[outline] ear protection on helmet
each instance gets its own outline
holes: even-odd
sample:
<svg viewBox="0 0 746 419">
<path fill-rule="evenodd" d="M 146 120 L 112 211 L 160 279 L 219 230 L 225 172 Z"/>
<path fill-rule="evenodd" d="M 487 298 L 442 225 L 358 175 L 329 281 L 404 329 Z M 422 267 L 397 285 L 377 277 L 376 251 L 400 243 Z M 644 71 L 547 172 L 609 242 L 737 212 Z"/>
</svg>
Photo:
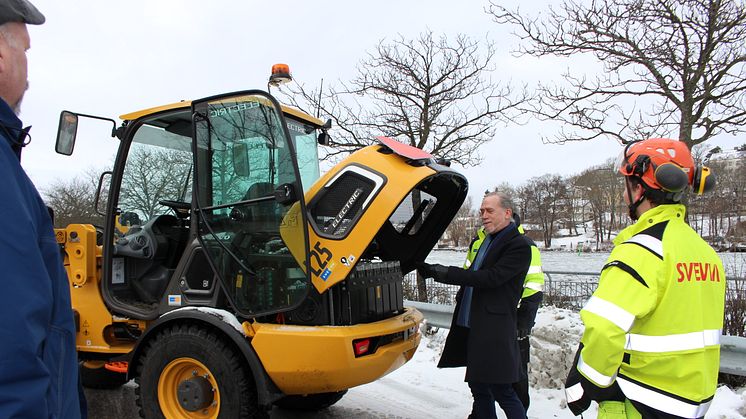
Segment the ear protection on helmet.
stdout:
<svg viewBox="0 0 746 419">
<path fill-rule="evenodd" d="M 654 178 L 664 191 L 671 192 L 680 192 L 684 190 L 688 184 L 688 176 L 681 167 L 673 163 L 663 163 L 654 169 Z"/>
<path fill-rule="evenodd" d="M 713 190 L 716 184 L 716 179 L 715 175 L 711 171 L 709 167 L 705 166 L 699 166 L 698 164 L 695 168 L 692 184 L 692 189 L 697 195 L 701 195 L 710 191 Z"/>
</svg>

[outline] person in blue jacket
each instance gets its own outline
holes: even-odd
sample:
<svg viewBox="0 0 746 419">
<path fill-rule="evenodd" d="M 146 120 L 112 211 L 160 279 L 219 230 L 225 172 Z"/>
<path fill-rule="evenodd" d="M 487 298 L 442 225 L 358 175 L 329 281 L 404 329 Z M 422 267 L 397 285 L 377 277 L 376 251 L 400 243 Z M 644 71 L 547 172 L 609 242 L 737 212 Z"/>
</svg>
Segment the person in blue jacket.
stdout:
<svg viewBox="0 0 746 419">
<path fill-rule="evenodd" d="M 2 301 L 0 307 L 0 418 L 56 418 L 73 419 L 86 417 L 85 399 L 81 390 L 75 342 L 75 328 L 67 277 L 55 238 L 50 212 L 20 164 L 21 149 L 31 140 L 18 115 L 23 96 L 28 84 L 26 51 L 31 46 L 26 24 L 42 24 L 46 18 L 27 0 L 3 0 L 0 4 L 0 232 L 0 256 Z"/>
</svg>

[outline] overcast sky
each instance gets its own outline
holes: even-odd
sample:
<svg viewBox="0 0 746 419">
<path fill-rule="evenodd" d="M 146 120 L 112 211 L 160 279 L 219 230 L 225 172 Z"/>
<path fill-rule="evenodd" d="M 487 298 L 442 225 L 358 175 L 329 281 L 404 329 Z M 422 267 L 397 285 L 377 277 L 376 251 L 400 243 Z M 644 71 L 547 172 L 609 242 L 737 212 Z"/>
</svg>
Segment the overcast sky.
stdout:
<svg viewBox="0 0 746 419">
<path fill-rule="evenodd" d="M 31 144 L 24 151 L 22 164 L 41 190 L 56 179 L 66 179 L 90 167 L 107 168 L 119 141 L 107 136 L 107 123 L 89 123 L 78 139 L 74 157 L 55 155 L 53 144 L 61 109 L 113 118 L 140 109 L 227 92 L 255 88 L 265 89 L 272 63 L 288 63 L 295 80 L 314 87 L 323 77 L 325 85 L 353 78 L 356 64 L 382 39 L 390 39 L 400 34 L 409 39 L 428 29 L 451 37 L 461 32 L 479 40 L 490 38 L 498 48 L 496 80 L 530 83 L 540 78 L 555 78 L 564 67 L 558 61 L 513 58 L 510 53 L 518 41 L 507 28 L 496 25 L 484 11 L 486 1 L 389 1 L 363 2 L 337 1 L 180 1 L 172 0 L 88 1 L 31 0 L 48 18 L 43 26 L 29 26 L 32 47 L 29 53 L 29 89 L 24 100 L 21 117 L 26 125 L 33 125 Z M 551 136 L 557 128 L 537 121 L 521 127 L 500 127 L 494 140 L 477 151 L 485 158 L 481 166 L 462 169 L 470 183 L 470 194 L 478 202 L 483 191 L 505 181 L 517 185 L 530 178 L 548 173 L 570 175 L 617 155 L 621 146 L 611 140 L 555 145 L 542 144 L 541 136 Z M 708 142 L 728 149 L 746 142 L 746 137 L 721 136 Z M 519 4 L 512 0 L 505 4 Z"/>
</svg>

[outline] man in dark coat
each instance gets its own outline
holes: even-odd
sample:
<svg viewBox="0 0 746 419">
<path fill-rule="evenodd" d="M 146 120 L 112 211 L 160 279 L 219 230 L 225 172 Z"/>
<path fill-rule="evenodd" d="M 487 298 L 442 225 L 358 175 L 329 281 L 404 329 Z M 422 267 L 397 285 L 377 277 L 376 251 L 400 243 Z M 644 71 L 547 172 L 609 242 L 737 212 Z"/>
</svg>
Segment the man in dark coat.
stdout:
<svg viewBox="0 0 746 419">
<path fill-rule="evenodd" d="M 512 220 L 513 204 L 509 196 L 503 193 L 489 193 L 484 198 L 479 211 L 487 236 L 469 270 L 439 265 L 419 264 L 417 269 L 424 277 L 432 277 L 437 282 L 460 285 L 452 323 L 438 367 L 467 367 L 465 381 L 469 384 L 474 400 L 470 419 L 483 418 L 496 419 L 495 400 L 499 403 L 509 419 L 526 419 L 525 410 L 511 384 L 521 380 L 524 374 L 517 338 L 516 322 L 517 308 L 530 262 L 531 256 L 530 244 L 518 230 Z"/>
</svg>

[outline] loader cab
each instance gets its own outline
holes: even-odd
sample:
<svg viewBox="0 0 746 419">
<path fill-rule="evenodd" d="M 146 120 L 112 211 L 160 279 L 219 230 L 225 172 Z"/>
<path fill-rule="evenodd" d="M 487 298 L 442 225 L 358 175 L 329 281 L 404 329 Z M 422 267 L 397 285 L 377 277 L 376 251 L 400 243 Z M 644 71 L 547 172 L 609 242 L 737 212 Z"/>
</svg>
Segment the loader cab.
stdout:
<svg viewBox="0 0 746 419">
<path fill-rule="evenodd" d="M 108 188 L 107 221 L 103 232 L 102 295 L 112 312 L 138 319 L 153 319 L 170 310 L 192 305 L 231 309 L 246 317 L 282 311 L 300 304 L 309 289 L 308 277 L 290 254 L 279 233 L 280 226 L 291 204 L 303 204 L 304 189 L 319 177 L 317 141 L 322 125 L 321 121 L 293 109 L 280 106 L 273 97 L 261 91 L 248 91 L 159 107 L 124 115 L 119 132 L 121 142 Z M 61 121 L 61 137 L 69 146 L 71 129 L 63 130 Z M 302 229 L 296 239 L 307 248 L 307 234 Z"/>
</svg>

